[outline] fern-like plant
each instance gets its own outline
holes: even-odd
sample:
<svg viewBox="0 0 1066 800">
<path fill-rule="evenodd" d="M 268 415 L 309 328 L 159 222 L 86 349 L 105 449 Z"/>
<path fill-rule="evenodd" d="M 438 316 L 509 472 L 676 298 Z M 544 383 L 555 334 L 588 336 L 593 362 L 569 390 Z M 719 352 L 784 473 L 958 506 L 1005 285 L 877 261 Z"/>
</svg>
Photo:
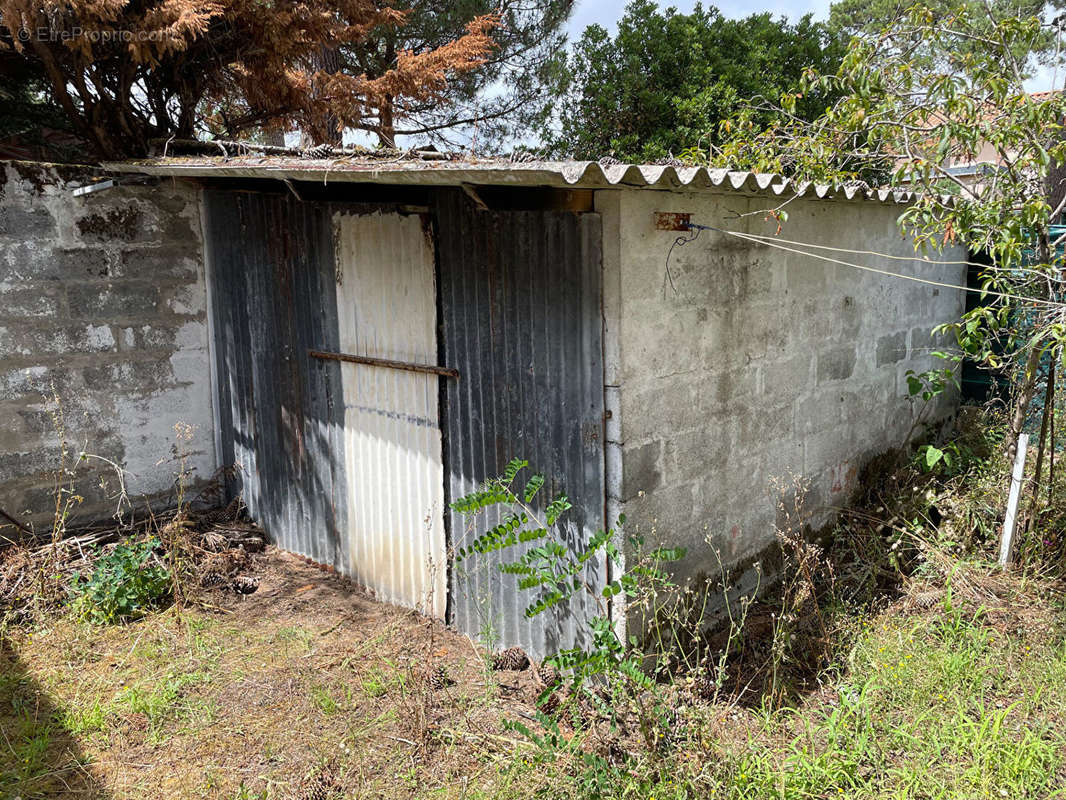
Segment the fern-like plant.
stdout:
<svg viewBox="0 0 1066 800">
<path fill-rule="evenodd" d="M 451 503 L 452 509 L 474 518 L 494 510 L 501 521 L 455 553 L 457 563 L 473 555 L 506 550 L 520 544 L 539 542 L 514 560 L 498 565 L 501 572 L 515 577 L 520 590 L 536 590 L 535 599 L 523 611 L 529 619 L 570 601 L 578 592 L 593 596 L 599 612 L 589 620 L 590 647 L 564 649 L 547 659 L 569 682 L 573 690 L 571 697 L 584 696 L 604 713 L 613 718 L 615 704 L 609 701 L 612 693 L 623 692 L 631 696 L 651 687 L 654 680 L 644 672 L 636 638 L 632 636 L 629 646 L 620 638 L 608 614 L 607 601 L 621 595 L 631 598 L 677 588 L 661 565 L 684 557 L 683 548 L 658 548 L 644 552 L 642 540 L 631 539 L 638 556 L 622 570 L 622 554 L 617 541 L 626 518 L 620 516 L 615 527 L 598 531 L 574 549 L 558 539 L 557 529 L 572 504 L 562 492 L 546 503 L 542 513 L 534 508 L 547 481 L 542 473 L 534 473 L 522 483 L 518 476 L 530 466 L 526 460 L 513 459 L 499 477 L 488 480 L 479 489 Z M 583 579 L 585 566 L 600 554 L 611 563 L 616 578 L 598 590 Z M 538 741 L 521 723 L 514 723 L 513 728 Z M 655 731 L 641 723 L 647 739 L 656 740 Z M 649 708 L 647 719 L 657 716 Z M 550 727 L 547 715 L 541 721 Z"/>
</svg>

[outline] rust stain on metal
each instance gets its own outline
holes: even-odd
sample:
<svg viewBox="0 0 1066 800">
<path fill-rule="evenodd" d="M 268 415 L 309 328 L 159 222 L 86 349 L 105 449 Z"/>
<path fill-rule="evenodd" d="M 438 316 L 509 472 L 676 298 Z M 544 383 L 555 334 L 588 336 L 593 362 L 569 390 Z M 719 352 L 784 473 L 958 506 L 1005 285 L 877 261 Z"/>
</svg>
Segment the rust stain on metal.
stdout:
<svg viewBox="0 0 1066 800">
<path fill-rule="evenodd" d="M 655 229 L 665 231 L 690 231 L 691 213 L 677 212 L 654 212 Z"/>
</svg>

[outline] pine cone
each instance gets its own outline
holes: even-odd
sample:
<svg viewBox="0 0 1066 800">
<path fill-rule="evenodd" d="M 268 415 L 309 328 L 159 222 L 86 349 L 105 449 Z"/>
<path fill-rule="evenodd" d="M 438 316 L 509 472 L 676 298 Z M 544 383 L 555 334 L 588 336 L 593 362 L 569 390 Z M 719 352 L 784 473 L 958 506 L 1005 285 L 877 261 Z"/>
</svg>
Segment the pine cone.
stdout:
<svg viewBox="0 0 1066 800">
<path fill-rule="evenodd" d="M 234 591 L 243 594 L 250 594 L 255 592 L 259 586 L 259 581 L 255 577 L 239 575 L 233 578 L 231 585 Z"/>
<path fill-rule="evenodd" d="M 342 793 L 341 788 L 334 775 L 332 765 L 307 775 L 293 794 L 293 800 L 334 800 L 341 797 Z"/>
<path fill-rule="evenodd" d="M 441 690 L 456 683 L 449 675 L 446 665 L 440 663 L 430 670 L 428 678 L 428 683 L 431 689 L 436 690 Z"/>
<path fill-rule="evenodd" d="M 561 676 L 558 670 L 554 665 L 546 663 L 542 663 L 537 670 L 538 677 L 545 686 L 551 688 L 559 684 L 561 680 Z"/>
<path fill-rule="evenodd" d="M 699 675 L 691 679 L 691 691 L 694 696 L 703 700 L 709 700 L 713 699 L 718 688 L 713 680 L 709 677 L 705 675 Z"/>
<path fill-rule="evenodd" d="M 203 547 L 207 550 L 213 552 L 220 552 L 228 548 L 229 544 L 229 540 L 223 535 L 217 532 L 209 531 L 203 535 Z"/>
<path fill-rule="evenodd" d="M 495 656 L 492 663 L 492 668 L 498 671 L 505 670 L 520 671 L 526 669 L 530 664 L 529 658 L 521 648 L 517 647 L 513 647 L 505 650 Z"/>
<path fill-rule="evenodd" d="M 304 156 L 308 158 L 317 159 L 328 158 L 333 154 L 334 150 L 333 146 L 327 143 L 323 143 L 307 148 L 303 151 Z"/>
<path fill-rule="evenodd" d="M 562 692 L 558 691 L 553 691 L 541 700 L 539 700 L 538 705 L 539 710 L 545 714 L 550 715 L 554 714 L 560 707 L 562 703 Z"/>
</svg>

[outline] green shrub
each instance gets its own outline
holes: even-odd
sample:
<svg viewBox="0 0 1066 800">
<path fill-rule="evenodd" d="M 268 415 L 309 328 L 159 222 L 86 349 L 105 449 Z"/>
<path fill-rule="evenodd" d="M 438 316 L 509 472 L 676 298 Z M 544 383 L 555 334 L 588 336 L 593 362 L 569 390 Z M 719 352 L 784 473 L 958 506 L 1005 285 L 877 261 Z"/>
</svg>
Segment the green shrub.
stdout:
<svg viewBox="0 0 1066 800">
<path fill-rule="evenodd" d="M 70 590 L 71 607 L 79 618 L 97 624 L 110 624 L 138 618 L 165 605 L 172 596 L 171 576 L 167 568 L 152 559 L 153 550 L 159 545 L 158 539 L 150 539 L 146 541 L 117 545 L 111 553 L 100 556 L 95 562 L 94 569 L 88 580 L 76 575 Z"/>
</svg>

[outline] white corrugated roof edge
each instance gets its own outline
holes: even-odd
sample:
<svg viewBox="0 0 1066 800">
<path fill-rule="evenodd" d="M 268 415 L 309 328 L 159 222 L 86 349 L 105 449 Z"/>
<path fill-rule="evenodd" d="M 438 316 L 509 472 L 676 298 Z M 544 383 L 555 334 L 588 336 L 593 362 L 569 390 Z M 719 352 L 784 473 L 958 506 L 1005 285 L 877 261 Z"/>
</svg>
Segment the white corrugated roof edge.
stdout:
<svg viewBox="0 0 1066 800">
<path fill-rule="evenodd" d="M 352 159 L 345 158 L 312 160 L 272 156 L 237 156 L 232 158 L 210 157 L 180 157 L 104 163 L 103 167 L 111 172 L 169 176 L 265 178 L 301 180 L 352 181 L 392 184 L 453 185 L 463 184 L 553 186 L 564 188 L 588 188 L 635 187 L 677 191 L 726 189 L 731 191 L 783 197 L 813 196 L 822 199 L 871 200 L 887 203 L 907 203 L 915 197 L 914 193 L 892 188 L 873 189 L 860 182 L 834 186 L 809 182 L 796 183 L 780 175 L 694 166 L 607 164 L 591 161 L 439 161 Z"/>
</svg>

